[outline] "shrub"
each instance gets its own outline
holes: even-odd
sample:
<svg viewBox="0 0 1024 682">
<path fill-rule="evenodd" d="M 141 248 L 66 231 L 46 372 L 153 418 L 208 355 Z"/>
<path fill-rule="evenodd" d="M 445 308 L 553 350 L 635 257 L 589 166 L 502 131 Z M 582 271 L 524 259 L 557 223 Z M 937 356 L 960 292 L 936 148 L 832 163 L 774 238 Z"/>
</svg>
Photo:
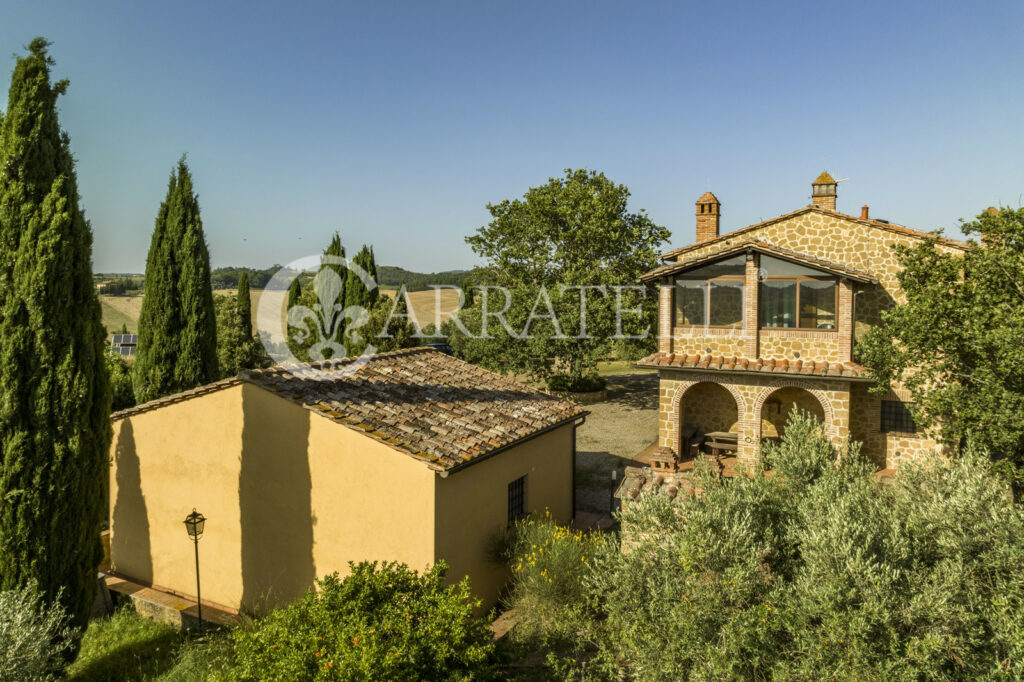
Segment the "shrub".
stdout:
<svg viewBox="0 0 1024 682">
<path fill-rule="evenodd" d="M 468 578 L 451 587 L 443 585 L 447 567 L 442 562 L 420 575 L 403 564 L 351 563 L 351 574 L 342 581 L 336 573 L 324 578 L 296 602 L 234 633 L 235 680 L 285 679 L 320 680 L 461 680 L 490 678 L 494 669 L 494 647 L 487 620 L 473 617 L 472 609 L 480 603 L 470 601 Z"/>
<path fill-rule="evenodd" d="M 570 578 L 580 586 L 574 591 L 555 592 L 524 582 L 517 604 L 543 603 L 551 612 L 573 614 L 574 638 L 586 645 L 573 647 L 541 635 L 535 640 L 551 643 L 549 660 L 557 674 L 613 679 L 926 679 L 1021 678 L 1024 674 L 1024 578 L 1019 565 L 1024 552 L 1024 509 L 1014 503 L 985 456 L 968 449 L 950 463 L 935 457 L 918 464 L 904 463 L 891 484 L 879 484 L 855 444 L 836 450 L 805 414 L 792 417 L 781 444 L 765 448 L 775 473 L 760 470 L 729 480 L 703 473 L 697 483 L 701 496 L 649 494 L 626 506 L 619 516 L 624 530 L 618 542 L 600 543 Z M 562 637 L 561 626 L 540 624 Z"/>
<path fill-rule="evenodd" d="M 604 390 L 606 387 L 606 382 L 604 378 L 596 375 L 575 378 L 571 376 L 562 374 L 558 374 L 548 377 L 547 381 L 548 389 L 553 391 L 568 392 L 591 392 Z"/>
<path fill-rule="evenodd" d="M 57 679 L 64 664 L 64 658 L 74 647 L 74 630 L 68 626 L 68 617 L 55 599 L 48 607 L 39 598 L 33 585 L 18 590 L 0 591 L 0 681 L 23 682 Z"/>
<path fill-rule="evenodd" d="M 582 580 L 587 568 L 587 563 L 603 542 L 599 536 L 594 536 L 556 524 L 547 511 L 543 516 L 526 518 L 518 522 L 513 529 L 508 555 L 513 581 L 508 603 L 517 611 L 518 633 L 548 631 L 567 623 L 565 608 L 580 604 L 585 595 Z"/>
</svg>

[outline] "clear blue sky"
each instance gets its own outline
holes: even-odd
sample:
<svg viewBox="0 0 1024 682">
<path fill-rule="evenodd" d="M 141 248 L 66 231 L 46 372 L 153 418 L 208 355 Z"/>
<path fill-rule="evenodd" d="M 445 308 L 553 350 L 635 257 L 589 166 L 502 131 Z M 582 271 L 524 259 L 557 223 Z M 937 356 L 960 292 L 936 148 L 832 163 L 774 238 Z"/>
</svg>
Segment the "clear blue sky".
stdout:
<svg viewBox="0 0 1024 682">
<path fill-rule="evenodd" d="M 811 181 L 824 167 L 841 179 L 839 209 L 854 214 L 866 202 L 876 216 L 925 230 L 940 227 L 959 237 L 958 221 L 994 204 L 1019 205 L 1024 187 L 1024 40 L 1024 3 L 812 3 L 438 2 L 299 3 L 6 1 L 0 11 L 0 54 L 13 55 L 38 34 L 54 42 L 55 76 L 71 79 L 71 89 L 60 101 L 62 123 L 72 137 L 84 206 L 94 228 L 97 271 L 142 271 L 155 215 L 174 161 L 186 151 L 197 183 L 213 265 L 269 265 L 318 252 L 337 229 L 350 250 L 367 241 L 375 245 L 378 262 L 424 271 L 472 266 L 477 260 L 462 239 L 488 220 L 485 203 L 515 197 L 569 166 L 597 169 L 632 189 L 631 203 L 673 231 L 672 246 L 692 242 L 695 199 L 709 187 L 723 201 L 723 228 L 729 230 L 806 205 Z"/>
</svg>

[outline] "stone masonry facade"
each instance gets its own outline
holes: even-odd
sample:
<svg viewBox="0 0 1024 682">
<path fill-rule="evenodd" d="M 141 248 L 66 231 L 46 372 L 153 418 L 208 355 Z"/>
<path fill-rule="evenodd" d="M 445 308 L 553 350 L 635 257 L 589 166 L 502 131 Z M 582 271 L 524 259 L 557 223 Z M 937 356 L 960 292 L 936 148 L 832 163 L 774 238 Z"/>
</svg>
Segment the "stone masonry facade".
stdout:
<svg viewBox="0 0 1024 682">
<path fill-rule="evenodd" d="M 762 437 L 773 437 L 793 406 L 809 409 L 822 418 L 827 436 L 837 444 L 849 437 L 863 443 L 863 451 L 881 468 L 894 469 L 901 461 L 941 447 L 925 433 L 882 433 L 881 426 L 882 400 L 911 401 L 906 391 L 895 385 L 886 397 L 869 393 L 870 381 L 855 362 L 856 342 L 879 320 L 883 309 L 906 300 L 897 280 L 899 268 L 894 245 L 914 246 L 930 235 L 867 217 L 867 207 L 859 218 L 835 211 L 834 188 L 828 198 L 783 216 L 719 236 L 720 204 L 709 192 L 698 201 L 699 238 L 695 244 L 662 255 L 666 265 L 649 274 L 660 284 L 659 357 L 712 358 L 711 366 L 740 367 L 728 360 L 774 361 L 784 367 L 826 362 L 854 369 L 840 377 L 723 370 L 717 371 L 660 366 L 659 446 L 678 452 L 680 425 L 695 423 L 704 431 L 723 430 L 726 423 L 738 433 L 738 457 L 749 462 L 757 461 Z M 793 260 L 830 271 L 839 281 L 834 329 L 759 328 L 758 305 L 761 257 L 778 253 L 793 254 Z M 675 263 L 696 267 L 714 260 L 717 254 L 733 253 L 746 252 L 742 327 L 733 329 L 674 326 L 674 277 L 658 274 Z M 940 237 L 939 249 L 960 253 L 969 246 Z M 708 389 L 701 384 L 717 384 L 724 392 Z M 815 183 L 831 177 L 824 173 Z M 700 209 L 714 200 L 713 208 Z"/>
</svg>

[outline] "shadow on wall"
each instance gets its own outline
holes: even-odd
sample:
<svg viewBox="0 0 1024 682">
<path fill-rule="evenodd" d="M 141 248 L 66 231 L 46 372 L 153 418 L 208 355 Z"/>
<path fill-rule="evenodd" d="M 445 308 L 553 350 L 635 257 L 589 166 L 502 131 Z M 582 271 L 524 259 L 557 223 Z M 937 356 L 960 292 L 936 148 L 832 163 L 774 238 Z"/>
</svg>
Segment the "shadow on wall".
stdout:
<svg viewBox="0 0 1024 682">
<path fill-rule="evenodd" d="M 152 582 L 153 572 L 148 515 L 145 501 L 141 486 L 141 471 L 131 419 L 121 420 L 115 452 L 117 499 L 112 513 L 111 556 L 114 570 L 143 582 Z"/>
<path fill-rule="evenodd" d="M 311 503 L 311 478 L 308 455 L 309 432 L 311 413 L 255 387 L 244 385 L 242 396 L 243 425 L 239 488 L 241 543 L 242 608 L 253 613 L 259 613 L 296 599 L 313 583 L 316 576 L 313 555 L 313 522 Z"/>
</svg>

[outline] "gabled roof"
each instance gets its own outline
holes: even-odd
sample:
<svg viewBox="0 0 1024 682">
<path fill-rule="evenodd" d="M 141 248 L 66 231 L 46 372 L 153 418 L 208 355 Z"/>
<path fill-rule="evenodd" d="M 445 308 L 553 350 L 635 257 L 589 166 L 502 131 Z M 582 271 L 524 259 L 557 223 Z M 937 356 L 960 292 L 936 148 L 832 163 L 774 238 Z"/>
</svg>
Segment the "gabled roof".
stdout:
<svg viewBox="0 0 1024 682">
<path fill-rule="evenodd" d="M 727 241 L 759 228 L 796 217 L 811 212 L 815 212 L 895 233 L 920 239 L 937 239 L 940 244 L 966 251 L 971 248 L 969 244 L 930 233 L 887 222 L 871 219 L 864 219 L 814 205 L 809 205 L 795 211 L 726 233 L 714 239 L 700 242 L 666 252 L 660 255 L 660 259 L 664 261 L 690 251 L 710 245 Z"/>
<path fill-rule="evenodd" d="M 695 354 L 677 354 L 658 351 L 637 362 L 637 366 L 646 368 L 695 370 L 702 371 L 797 375 L 812 378 L 872 381 L 868 371 L 864 366 L 855 363 L 821 362 L 797 360 L 753 359 Z"/>
<path fill-rule="evenodd" d="M 838 184 L 834 179 L 827 171 L 823 171 L 818 177 L 812 184 Z"/>
<path fill-rule="evenodd" d="M 698 199 L 696 203 L 705 203 L 709 202 L 720 203 L 715 195 L 709 191 L 707 191 Z"/>
<path fill-rule="evenodd" d="M 315 364 L 293 370 L 281 367 L 243 372 L 238 376 L 115 413 L 111 418 L 120 419 L 243 383 L 257 385 L 285 399 L 414 456 L 436 471 L 451 472 L 536 435 L 583 417 L 588 413 L 576 404 L 534 391 L 522 384 L 429 348 L 414 348 L 373 355 L 366 364 L 349 373 L 357 358 Z"/>
<path fill-rule="evenodd" d="M 821 270 L 862 283 L 877 283 L 877 279 L 868 273 L 844 264 L 790 250 L 762 241 L 750 239 L 722 244 L 721 248 L 659 267 L 641 276 L 640 281 L 645 282 L 676 274 L 728 256 L 748 251 L 754 251 Z"/>
</svg>

